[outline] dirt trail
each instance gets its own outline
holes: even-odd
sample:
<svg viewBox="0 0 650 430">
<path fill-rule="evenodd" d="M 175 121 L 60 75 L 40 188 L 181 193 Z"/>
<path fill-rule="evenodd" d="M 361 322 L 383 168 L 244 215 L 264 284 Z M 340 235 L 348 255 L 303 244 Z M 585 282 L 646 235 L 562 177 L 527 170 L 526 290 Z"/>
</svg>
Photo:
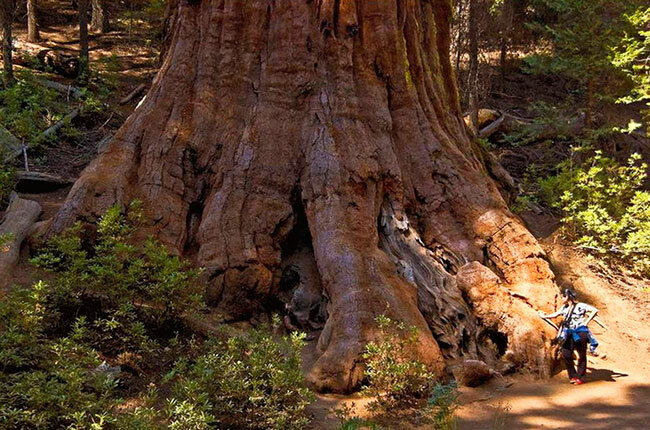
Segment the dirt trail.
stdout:
<svg viewBox="0 0 650 430">
<path fill-rule="evenodd" d="M 591 328 L 600 343 L 599 350 L 601 357 L 588 356 L 588 374 L 584 386 L 569 385 L 564 369 L 548 381 L 535 380 L 523 374 L 495 379 L 490 383 L 478 388 L 462 388 L 461 401 L 463 405 L 457 412 L 459 430 L 499 429 L 646 429 L 650 428 L 650 326 L 648 282 L 598 273 L 588 259 L 568 247 L 552 244 L 550 239 L 545 247 L 555 266 L 559 282 L 570 282 L 579 293 L 580 299 L 599 308 L 599 317 L 608 327 L 607 331 L 593 323 Z M 369 401 L 358 397 L 320 396 L 312 409 L 315 417 L 313 429 L 336 429 L 340 422 L 333 417 L 330 410 L 355 401 L 358 415 L 365 415 L 363 406 Z M 402 429 L 417 428 L 413 425 L 398 424 L 386 428 Z M 418 430 L 433 429 L 433 426 L 418 426 Z"/>
<path fill-rule="evenodd" d="M 553 244 L 550 238 L 545 249 L 555 266 L 559 281 L 570 283 L 578 292 L 581 300 L 598 307 L 600 319 L 609 327 L 607 331 L 592 322 L 591 329 L 599 340 L 601 357 L 588 356 L 588 374 L 584 386 L 569 385 L 564 369 L 549 381 L 533 381 L 521 376 L 507 380 L 496 380 L 484 387 L 463 390 L 463 407 L 458 411 L 460 429 L 495 429 L 495 414 L 504 408 L 510 408 L 503 429 L 568 429 L 572 428 L 599 429 L 650 429 L 650 354 L 649 293 L 642 290 L 650 285 L 645 282 L 616 276 L 609 273 L 598 273 L 590 261 L 570 248 Z"/>
</svg>

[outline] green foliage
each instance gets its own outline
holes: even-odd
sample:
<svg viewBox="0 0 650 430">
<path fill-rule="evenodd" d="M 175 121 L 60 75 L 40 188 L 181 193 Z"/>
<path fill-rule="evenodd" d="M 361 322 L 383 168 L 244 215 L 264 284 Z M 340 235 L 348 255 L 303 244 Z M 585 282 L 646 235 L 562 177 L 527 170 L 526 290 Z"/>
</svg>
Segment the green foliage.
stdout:
<svg viewBox="0 0 650 430">
<path fill-rule="evenodd" d="M 540 200 L 548 206 L 555 208 L 560 208 L 561 204 L 560 200 L 561 196 L 571 188 L 573 183 L 575 180 L 575 170 L 571 168 L 570 161 L 564 161 L 558 167 L 558 174 L 545 177 L 540 177 L 537 181 L 538 189 L 537 194 Z"/>
<path fill-rule="evenodd" d="M 147 15 L 152 19 L 162 19 L 166 8 L 166 0 L 148 0 L 145 7 L 144 12 Z"/>
<path fill-rule="evenodd" d="M 402 323 L 395 322 L 385 316 L 381 315 L 376 318 L 379 329 L 379 340 L 367 344 L 363 356 L 366 363 L 366 372 L 369 382 L 363 390 L 364 394 L 372 396 L 376 399 L 370 404 L 370 408 L 390 411 L 405 406 L 412 405 L 427 394 L 435 375 L 429 372 L 423 363 L 409 358 L 412 350 L 417 342 L 417 333 L 415 327 L 407 327 Z"/>
<path fill-rule="evenodd" d="M 621 70 L 629 77 L 633 84 L 628 94 L 618 100 L 624 103 L 631 103 L 645 100 L 647 108 L 645 112 L 646 131 L 650 134 L 650 7 L 642 2 L 633 2 L 638 4 L 627 13 L 623 15 L 627 28 L 620 40 L 613 48 L 612 64 Z"/>
<path fill-rule="evenodd" d="M 570 105 L 570 101 L 558 106 L 541 101 L 539 101 L 528 106 L 534 116 L 533 120 L 528 123 L 520 123 L 510 132 L 503 136 L 502 141 L 515 147 L 524 146 L 542 140 L 551 138 L 562 140 L 569 138 L 572 133 L 571 126 L 578 120 L 578 116 L 569 114 Z"/>
<path fill-rule="evenodd" d="M 536 22 L 530 26 L 547 37 L 553 44 L 552 55 L 544 54 L 531 56 L 526 59 L 529 69 L 534 72 L 551 73 L 560 73 L 571 77 L 584 84 L 602 82 L 616 71 L 609 59 L 609 51 L 622 33 L 621 2 L 613 0 L 534 0 L 534 4 L 552 11 L 558 19 L 554 22 Z"/>
<path fill-rule="evenodd" d="M 456 410 L 460 405 L 459 400 L 460 393 L 455 383 L 453 382 L 446 385 L 438 383 L 435 385 L 428 400 L 428 406 L 432 409 L 434 423 L 436 429 L 447 430 L 452 430 L 458 428 L 454 414 Z"/>
<path fill-rule="evenodd" d="M 42 143 L 41 133 L 47 128 L 63 117 L 69 108 L 60 98 L 56 91 L 45 86 L 29 71 L 18 71 L 16 84 L 0 91 L 0 125 L 6 128 L 15 136 L 29 146 L 35 146 Z"/>
<path fill-rule="evenodd" d="M 8 202 L 9 197 L 15 186 L 17 181 L 15 170 L 12 166 L 4 162 L 4 155 L 0 149 L 0 210 L 4 209 Z"/>
<path fill-rule="evenodd" d="M 378 424 L 371 420 L 361 418 L 354 415 L 355 402 L 350 403 L 343 403 L 340 407 L 333 410 L 334 415 L 342 422 L 338 429 L 341 430 L 381 430 Z"/>
<path fill-rule="evenodd" d="M 343 422 L 339 428 L 339 430 L 379 430 L 381 429 L 378 424 L 374 423 L 373 421 L 367 420 L 358 417 L 354 417 L 348 419 Z"/>
<path fill-rule="evenodd" d="M 119 206 L 111 207 L 101 219 L 98 225 L 96 242 L 91 246 L 82 239 L 81 225 L 77 224 L 60 236 L 54 237 L 32 261 L 35 265 L 57 275 L 54 287 L 50 293 L 49 302 L 51 324 L 58 327 L 70 326 L 69 315 L 78 315 L 75 326 L 84 328 L 86 335 L 85 341 L 91 345 L 107 347 L 116 354 L 128 352 L 143 353 L 154 351 L 156 344 L 151 338 L 151 333 L 167 327 L 178 326 L 181 313 L 198 311 L 202 305 L 202 288 L 198 280 L 199 272 L 191 269 L 187 263 L 169 254 L 166 248 L 150 237 L 140 246 L 135 245 L 134 230 L 143 218 L 138 202 L 134 202 L 124 214 Z"/>
<path fill-rule="evenodd" d="M 11 233 L 8 233 L 4 234 L 0 234 L 0 253 L 8 251 L 7 247 L 7 243 L 11 241 L 13 239 L 13 235 Z"/>
<path fill-rule="evenodd" d="M 604 254 L 610 252 L 618 253 L 634 264 L 639 272 L 650 274 L 650 192 L 642 190 L 643 183 L 647 175 L 648 165 L 640 162 L 639 154 L 633 154 L 626 165 L 622 165 L 596 151 L 594 156 L 583 165 L 570 172 L 563 171 L 561 180 L 557 178 L 554 193 L 563 190 L 558 202 L 564 213 L 563 223 L 567 226 L 567 231 L 577 243 Z"/>
<path fill-rule="evenodd" d="M 109 56 L 103 56 L 98 60 L 99 66 L 96 75 L 95 83 L 97 88 L 96 91 L 96 97 L 100 100 L 105 100 L 117 89 L 119 81 L 119 73 L 121 70 L 118 57 L 116 53 L 113 53 Z"/>
<path fill-rule="evenodd" d="M 40 281 L 30 290 L 16 289 L 0 302 L 0 397 L 0 427 L 8 429 L 31 428 L 88 428 L 103 419 L 113 405 L 110 399 L 117 383 L 105 374 L 92 371 L 99 363 L 98 353 L 81 343 L 77 332 L 73 332 L 70 336 L 52 339 L 46 336 L 47 327 L 45 318 L 48 286 Z"/>
<path fill-rule="evenodd" d="M 305 386 L 301 370 L 301 349 L 304 345 L 304 334 L 294 334 L 277 339 L 271 332 L 268 326 L 253 330 L 245 336 L 231 337 L 224 341 L 215 339 L 206 344 L 202 355 L 190 362 L 183 360 L 178 363 L 171 376 L 179 376 L 174 389 L 175 397 L 168 402 L 170 429 L 203 428 L 255 429 L 304 429 L 309 421 L 304 409 L 312 400 L 312 394 Z"/>
</svg>

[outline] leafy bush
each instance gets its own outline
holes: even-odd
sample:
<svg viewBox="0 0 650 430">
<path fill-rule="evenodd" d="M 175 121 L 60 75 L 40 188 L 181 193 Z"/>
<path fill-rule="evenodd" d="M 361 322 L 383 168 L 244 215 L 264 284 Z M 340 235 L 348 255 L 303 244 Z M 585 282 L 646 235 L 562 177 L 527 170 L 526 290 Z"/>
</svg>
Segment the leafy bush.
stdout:
<svg viewBox="0 0 650 430">
<path fill-rule="evenodd" d="M 140 246 L 135 245 L 134 231 L 143 216 L 136 201 L 123 213 L 118 205 L 109 209 L 98 224 L 96 242 L 91 245 L 82 238 L 81 223 L 49 241 L 39 255 L 31 261 L 38 266 L 57 275 L 47 303 L 50 324 L 62 331 L 73 324 L 85 328 L 85 342 L 114 354 L 130 352 L 138 354 L 153 351 L 157 345 L 151 337 L 152 333 L 165 332 L 165 327 L 177 327 L 182 313 L 198 311 L 202 306 L 202 287 L 198 281 L 199 272 L 177 257 L 169 254 L 166 248 L 150 237 Z M 76 321 L 70 321 L 70 315 L 77 315 Z"/>
<path fill-rule="evenodd" d="M 646 132 L 650 137 L 650 64 L 647 59 L 650 51 L 650 14 L 650 7 L 640 1 L 634 1 L 630 6 L 631 10 L 623 15 L 624 21 L 629 27 L 613 50 L 612 64 L 624 72 L 630 79 L 633 84 L 628 94 L 620 98 L 618 102 L 627 103 L 632 103 L 640 101 L 646 101 L 646 108 L 643 112 L 646 126 Z"/>
<path fill-rule="evenodd" d="M 380 426 L 372 421 L 366 420 L 361 418 L 357 417 L 353 417 L 344 421 L 339 428 L 339 430 L 380 430 Z"/>
<path fill-rule="evenodd" d="M 337 428 L 340 430 L 381 430 L 380 426 L 372 420 L 364 419 L 354 415 L 354 409 L 355 403 L 353 402 L 349 404 L 345 403 L 340 406 L 340 407 L 333 410 L 334 415 L 341 421 L 341 425 Z"/>
<path fill-rule="evenodd" d="M 245 336 L 230 337 L 226 340 L 212 340 L 205 345 L 205 353 L 190 362 L 181 360 L 170 375 L 179 377 L 174 389 L 175 397 L 169 401 L 170 429 L 203 428 L 255 429 L 303 429 L 309 422 L 304 410 L 312 399 L 311 393 L 305 386 L 301 370 L 301 349 L 304 344 L 304 335 L 295 333 L 276 340 L 268 326 L 253 330 Z"/>
<path fill-rule="evenodd" d="M 380 330 L 380 340 L 368 343 L 363 356 L 366 363 L 366 372 L 369 382 L 363 390 L 364 394 L 372 396 L 376 399 L 369 405 L 371 409 L 380 409 L 388 411 L 414 404 L 418 399 L 426 396 L 435 377 L 426 367 L 423 363 L 409 358 L 411 350 L 417 342 L 417 333 L 415 327 L 407 327 L 402 323 L 397 323 L 382 315 L 375 318 Z"/>
<path fill-rule="evenodd" d="M 58 92 L 45 86 L 29 71 L 19 71 L 17 75 L 17 81 L 15 85 L 0 91 L 0 124 L 29 146 L 33 146 L 43 143 L 40 136 L 44 130 L 62 118 L 69 109 L 62 101 Z"/>
<path fill-rule="evenodd" d="M 8 202 L 10 194 L 13 190 L 16 184 L 16 178 L 15 169 L 11 166 L 4 163 L 4 154 L 0 149 L 0 210 L 4 209 Z"/>
<path fill-rule="evenodd" d="M 135 230 L 143 218 L 137 201 L 124 211 L 114 206 L 100 220 L 93 240 L 78 225 L 49 241 L 33 262 L 52 273 L 50 285 L 40 281 L 30 289 L 15 289 L 0 302 L 0 429 L 59 428 L 104 430 L 143 430 L 224 428 L 239 429 L 304 429 L 309 422 L 305 409 L 313 397 L 305 386 L 301 370 L 301 351 L 305 335 L 295 334 L 278 339 L 267 325 L 243 335 L 211 339 L 201 344 L 184 332 L 173 336 L 183 314 L 197 311 L 202 306 L 198 273 L 151 238 L 137 246 Z M 129 371 L 124 366 L 117 374 L 101 361 L 121 362 L 125 356 L 136 358 L 146 355 L 150 360 L 134 366 L 141 369 L 151 362 L 161 366 L 158 356 L 185 357 L 160 381 L 153 368 L 134 385 L 129 386 L 119 379 Z M 145 390 L 140 387 L 148 380 L 170 385 L 174 395 L 167 398 L 164 410 L 155 407 L 159 402 L 155 385 Z M 120 395 L 128 392 L 141 400 L 136 408 L 126 406 Z"/>
<path fill-rule="evenodd" d="M 577 115 L 569 115 L 570 101 L 558 106 L 541 101 L 531 104 L 530 109 L 534 115 L 533 120 L 528 123 L 521 123 L 510 132 L 503 136 L 502 141 L 513 146 L 524 146 L 542 140 L 551 138 L 564 140 L 570 137 L 573 132 L 572 127 L 578 120 Z"/>
<path fill-rule="evenodd" d="M 6 234 L 0 234 L 0 253 L 9 251 L 8 250 L 7 245 L 7 243 L 11 241 L 13 236 L 10 232 Z"/>
<path fill-rule="evenodd" d="M 563 222 L 567 227 L 566 231 L 579 244 L 604 254 L 611 252 L 618 253 L 635 265 L 639 272 L 650 273 L 650 192 L 644 191 L 642 187 L 647 174 L 648 165 L 640 162 L 639 154 L 633 154 L 629 159 L 627 165 L 622 165 L 596 151 L 594 156 L 583 165 L 570 170 L 566 165 L 558 177 L 541 182 L 549 195 L 557 195 L 561 190 L 562 194 L 557 202 L 564 212 Z"/>
<path fill-rule="evenodd" d="M 433 413 L 433 418 L 436 429 L 447 430 L 452 430 L 457 428 L 456 420 L 454 416 L 454 412 L 460 405 L 458 401 L 460 394 L 455 383 L 445 385 L 437 383 L 433 389 L 428 400 L 428 405 L 431 409 Z"/>
<path fill-rule="evenodd" d="M 47 285 L 41 282 L 36 284 L 31 290 L 18 289 L 12 292 L 0 302 L 0 396 L 0 427 L 8 429 L 31 428 L 86 428 L 103 419 L 113 405 L 111 398 L 116 382 L 105 374 L 92 371 L 99 363 L 98 353 L 80 342 L 78 331 L 66 337 L 50 339 L 46 335 L 47 328 L 45 321 L 47 294 Z"/>
</svg>

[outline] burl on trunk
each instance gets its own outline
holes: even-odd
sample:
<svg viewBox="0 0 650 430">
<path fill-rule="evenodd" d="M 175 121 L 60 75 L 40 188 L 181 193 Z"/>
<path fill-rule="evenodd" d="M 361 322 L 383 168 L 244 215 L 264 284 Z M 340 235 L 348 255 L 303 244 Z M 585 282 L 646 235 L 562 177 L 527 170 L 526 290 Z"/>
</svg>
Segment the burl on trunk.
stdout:
<svg viewBox="0 0 650 430">
<path fill-rule="evenodd" d="M 508 359 L 545 376 L 550 370 L 549 339 L 553 336 L 535 316 L 536 310 L 551 311 L 557 294 L 553 274 L 540 246 L 504 203 L 495 180 L 501 173 L 486 168 L 480 148 L 470 138 L 461 119 L 454 75 L 448 59 L 450 6 L 449 0 L 173 0 L 170 9 L 172 35 L 168 39 L 164 63 L 145 100 L 119 131 L 105 152 L 86 169 L 51 225 L 51 232 L 59 231 L 78 219 L 92 222 L 111 205 L 141 198 L 153 221 L 150 230 L 171 247 L 207 269 L 210 303 L 233 319 L 251 317 L 281 294 L 289 262 L 307 261 L 290 267 L 300 279 L 302 267 L 315 267 L 315 273 L 291 284 L 327 297 L 328 316 L 318 342 L 319 357 L 307 377 L 319 390 L 349 391 L 358 386 L 364 373 L 360 355 L 366 343 L 378 336 L 374 319 L 379 313 L 417 327 L 420 341 L 413 355 L 441 372 L 445 364 L 459 358 L 478 358 L 494 363 L 509 349 Z"/>
</svg>

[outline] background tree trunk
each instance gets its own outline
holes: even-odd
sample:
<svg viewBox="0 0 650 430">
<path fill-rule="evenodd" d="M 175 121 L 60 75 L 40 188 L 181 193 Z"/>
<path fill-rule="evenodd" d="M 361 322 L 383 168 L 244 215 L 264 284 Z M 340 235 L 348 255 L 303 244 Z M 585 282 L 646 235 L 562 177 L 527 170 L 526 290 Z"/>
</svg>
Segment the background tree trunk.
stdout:
<svg viewBox="0 0 650 430">
<path fill-rule="evenodd" d="M 110 29 L 109 12 L 107 8 L 107 4 L 105 4 L 105 0 L 91 0 L 92 7 L 91 30 L 102 33 L 108 32 Z"/>
<path fill-rule="evenodd" d="M 476 357 L 493 364 L 507 355 L 518 365 L 547 376 L 550 370 L 549 341 L 553 335 L 537 317 L 536 310 L 551 311 L 557 298 L 552 272 L 540 245 L 507 208 L 483 162 L 483 153 L 471 140 L 462 121 L 455 80 L 449 58 L 451 6 L 447 0 L 419 1 L 336 0 L 272 2 L 257 0 L 227 2 L 174 0 L 173 29 L 163 65 L 144 101 L 115 136 L 105 152 L 85 170 L 50 226 L 50 233 L 61 231 L 78 219 L 93 223 L 110 206 L 141 198 L 152 221 L 143 233 L 155 234 L 167 245 L 206 268 L 207 295 L 212 305 L 231 319 L 244 319 L 268 309 L 285 287 L 282 274 L 290 268 L 327 299 L 328 318 L 318 340 L 317 358 L 307 377 L 317 389 L 344 392 L 357 388 L 364 374 L 360 356 L 366 343 L 379 335 L 374 319 L 379 313 L 417 328 L 419 340 L 412 354 L 441 373 L 447 360 Z"/>
<path fill-rule="evenodd" d="M 506 66 L 508 51 L 508 46 L 511 40 L 514 12 L 514 0 L 504 0 L 501 13 L 502 22 L 500 46 L 500 80 L 499 84 L 501 89 L 503 89 L 505 82 Z"/>
<path fill-rule="evenodd" d="M 79 26 L 79 43 L 80 47 L 79 68 L 79 72 L 78 81 L 83 84 L 87 83 L 89 78 L 90 68 L 88 32 L 88 10 L 89 0 L 78 0 Z"/>
<path fill-rule="evenodd" d="M 37 17 L 37 0 L 27 0 L 26 4 L 27 12 L 27 22 L 28 28 L 27 37 L 27 41 L 33 43 L 40 41 L 40 35 Z"/>
<path fill-rule="evenodd" d="M 479 124 L 478 121 L 478 9 L 477 0 L 469 0 L 469 29 L 468 33 L 469 41 L 469 63 L 468 82 L 470 118 L 470 122 L 473 134 L 477 137 Z"/>
<path fill-rule="evenodd" d="M 4 81 L 6 86 L 11 86 L 14 82 L 12 55 L 13 43 L 12 30 L 14 9 L 15 5 L 13 0 L 0 0 L 0 21 L 2 26 L 3 38 L 2 50 L 3 52 L 3 61 Z"/>
</svg>

